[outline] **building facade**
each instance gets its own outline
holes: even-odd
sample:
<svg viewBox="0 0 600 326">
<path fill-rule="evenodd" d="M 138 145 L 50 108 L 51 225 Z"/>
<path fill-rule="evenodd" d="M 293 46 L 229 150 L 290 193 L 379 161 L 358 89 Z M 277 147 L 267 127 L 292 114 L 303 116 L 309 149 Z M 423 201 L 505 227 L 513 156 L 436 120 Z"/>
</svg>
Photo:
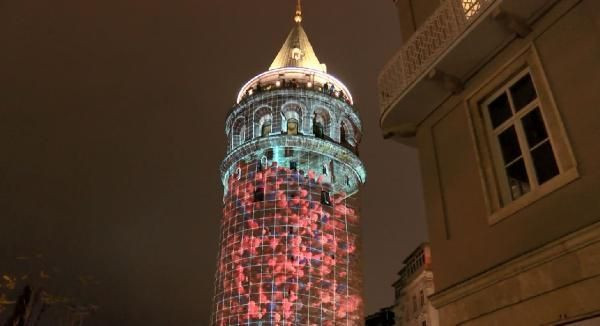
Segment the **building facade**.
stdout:
<svg viewBox="0 0 600 326">
<path fill-rule="evenodd" d="M 392 307 L 384 308 L 377 312 L 367 316 L 365 319 L 365 326 L 391 326 L 396 325 L 395 320 L 395 315 Z"/>
<path fill-rule="evenodd" d="M 360 325 L 363 321 L 362 279 L 360 263 L 358 192 L 366 177 L 364 166 L 357 155 L 361 134 L 361 123 L 350 93 L 344 84 L 328 73 L 325 66 L 318 60 L 302 26 L 302 11 L 298 4 L 294 26 L 268 71 L 256 76 L 243 86 L 226 120 L 226 133 L 229 145 L 221 170 L 224 188 L 224 204 L 214 301 L 213 325 Z"/>
<path fill-rule="evenodd" d="M 395 293 L 395 302 L 393 308 L 395 316 L 395 325 L 408 326 L 439 326 L 438 312 L 432 305 L 429 298 L 434 292 L 433 273 L 431 269 L 431 252 L 429 244 L 424 243 L 412 252 L 404 261 L 404 266 L 398 274 L 399 278 L 393 285 Z"/>
<path fill-rule="evenodd" d="M 579 325 L 599 323 L 600 301 L 600 154 L 596 142 L 600 134 L 600 93 L 596 90 L 600 82 L 600 22 L 600 0 L 397 0 L 404 43 L 398 52 L 382 70 L 379 80 L 382 128 L 385 137 L 417 148 L 420 156 L 430 244 L 435 258 L 432 262 L 435 290 L 431 300 L 439 312 L 441 325 Z"/>
</svg>

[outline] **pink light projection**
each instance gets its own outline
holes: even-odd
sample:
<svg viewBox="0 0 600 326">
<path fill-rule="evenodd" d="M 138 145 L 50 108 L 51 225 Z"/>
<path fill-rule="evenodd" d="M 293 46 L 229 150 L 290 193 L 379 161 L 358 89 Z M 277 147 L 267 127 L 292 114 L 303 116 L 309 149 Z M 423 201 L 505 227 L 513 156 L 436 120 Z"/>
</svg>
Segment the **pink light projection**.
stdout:
<svg viewBox="0 0 600 326">
<path fill-rule="evenodd" d="M 359 252 L 357 235 L 359 219 L 352 197 L 348 197 L 343 193 L 333 193 L 331 184 L 323 182 L 324 177 L 311 170 L 305 173 L 293 169 L 281 167 L 275 163 L 263 168 L 259 162 L 238 163 L 238 173 L 229 177 L 221 232 L 221 241 L 216 282 L 215 311 L 212 324 L 221 326 L 232 325 L 358 325 L 362 322 L 361 276 L 358 256 Z"/>
</svg>

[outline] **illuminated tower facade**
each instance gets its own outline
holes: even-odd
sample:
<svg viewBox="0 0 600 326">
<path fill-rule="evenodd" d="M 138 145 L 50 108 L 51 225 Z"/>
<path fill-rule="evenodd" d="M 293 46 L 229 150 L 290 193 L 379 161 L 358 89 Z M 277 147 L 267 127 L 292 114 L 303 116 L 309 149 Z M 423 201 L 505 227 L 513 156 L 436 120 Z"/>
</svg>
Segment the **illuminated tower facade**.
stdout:
<svg viewBox="0 0 600 326">
<path fill-rule="evenodd" d="M 363 323 L 362 279 L 360 263 L 358 192 L 366 177 L 365 169 L 358 156 L 357 146 L 361 138 L 361 123 L 350 93 L 344 84 L 327 73 L 325 65 L 318 60 L 302 26 L 302 11 L 298 3 L 292 30 L 268 71 L 256 76 L 243 86 L 226 120 L 226 132 L 229 144 L 221 169 L 223 184 L 225 189 L 212 324 L 220 326 L 231 325 L 359 325 Z"/>
</svg>

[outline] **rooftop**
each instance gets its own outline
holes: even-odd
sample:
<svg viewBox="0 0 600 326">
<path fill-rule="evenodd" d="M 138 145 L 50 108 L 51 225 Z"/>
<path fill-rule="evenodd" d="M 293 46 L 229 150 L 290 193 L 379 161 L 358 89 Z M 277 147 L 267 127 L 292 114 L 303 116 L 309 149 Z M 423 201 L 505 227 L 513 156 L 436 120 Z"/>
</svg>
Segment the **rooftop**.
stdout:
<svg viewBox="0 0 600 326">
<path fill-rule="evenodd" d="M 268 71 L 262 73 L 253 78 L 242 87 L 237 97 L 237 103 L 258 92 L 278 89 L 287 86 L 314 89 L 341 99 L 349 104 L 353 105 L 352 95 L 346 86 L 336 78 L 328 74 L 326 65 L 319 61 L 314 50 L 302 25 L 303 20 L 301 2 L 298 0 L 294 20 L 294 25 Z"/>
<path fill-rule="evenodd" d="M 272 70 L 289 67 L 306 68 L 326 73 L 326 66 L 319 61 L 309 40 L 307 35 L 302 26 L 302 10 L 300 0 L 298 2 L 294 19 L 295 23 L 286 40 L 269 69 Z"/>
</svg>

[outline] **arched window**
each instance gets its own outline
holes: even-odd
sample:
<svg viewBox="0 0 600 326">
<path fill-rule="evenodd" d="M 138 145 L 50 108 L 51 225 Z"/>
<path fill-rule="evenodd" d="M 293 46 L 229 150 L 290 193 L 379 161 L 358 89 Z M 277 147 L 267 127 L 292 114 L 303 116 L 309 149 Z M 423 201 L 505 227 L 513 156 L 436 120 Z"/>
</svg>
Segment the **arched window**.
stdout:
<svg viewBox="0 0 600 326">
<path fill-rule="evenodd" d="M 294 156 L 294 149 L 291 147 L 285 147 L 284 152 L 284 156 L 286 157 L 290 157 Z"/>
<path fill-rule="evenodd" d="M 356 145 L 356 142 L 354 138 L 354 132 L 353 127 L 351 123 L 344 119 L 340 124 L 340 142 L 343 146 L 348 147 L 353 149 Z"/>
<path fill-rule="evenodd" d="M 247 126 L 243 125 L 240 130 L 239 139 L 240 144 L 242 144 L 247 140 L 246 137 L 246 127 Z"/>
<path fill-rule="evenodd" d="M 269 136 L 272 130 L 272 125 L 270 120 L 264 122 L 261 127 L 261 137 L 265 137 Z"/>
<path fill-rule="evenodd" d="M 245 128 L 244 118 L 240 118 L 235 121 L 235 122 L 232 129 L 231 138 L 231 145 L 232 149 L 242 144 L 245 140 L 246 126 Z"/>
<path fill-rule="evenodd" d="M 324 138 L 324 127 L 322 119 L 321 120 L 319 116 L 315 116 L 313 123 L 313 132 L 316 138 Z"/>
<path fill-rule="evenodd" d="M 289 135 L 297 135 L 302 133 L 302 118 L 303 114 L 302 109 L 299 104 L 294 103 L 290 103 L 283 106 L 281 110 L 282 119 L 282 123 L 281 128 L 282 132 Z"/>
<path fill-rule="evenodd" d="M 344 144 L 347 143 L 347 139 L 346 130 L 343 122 L 342 125 L 340 128 L 340 143 Z"/>
<path fill-rule="evenodd" d="M 287 120 L 287 134 L 290 135 L 296 135 L 298 134 L 299 124 L 298 120 L 294 118 L 292 118 Z"/>
<path fill-rule="evenodd" d="M 255 111 L 254 116 L 254 120 L 255 124 L 254 126 L 255 130 L 254 137 L 268 137 L 272 132 L 272 116 L 271 112 L 272 112 L 271 108 L 267 106 L 264 106 Z"/>
<path fill-rule="evenodd" d="M 325 138 L 330 137 L 330 124 L 331 120 L 329 111 L 322 107 L 320 107 L 315 110 L 313 117 L 313 133 L 315 137 L 324 139 Z"/>
</svg>

